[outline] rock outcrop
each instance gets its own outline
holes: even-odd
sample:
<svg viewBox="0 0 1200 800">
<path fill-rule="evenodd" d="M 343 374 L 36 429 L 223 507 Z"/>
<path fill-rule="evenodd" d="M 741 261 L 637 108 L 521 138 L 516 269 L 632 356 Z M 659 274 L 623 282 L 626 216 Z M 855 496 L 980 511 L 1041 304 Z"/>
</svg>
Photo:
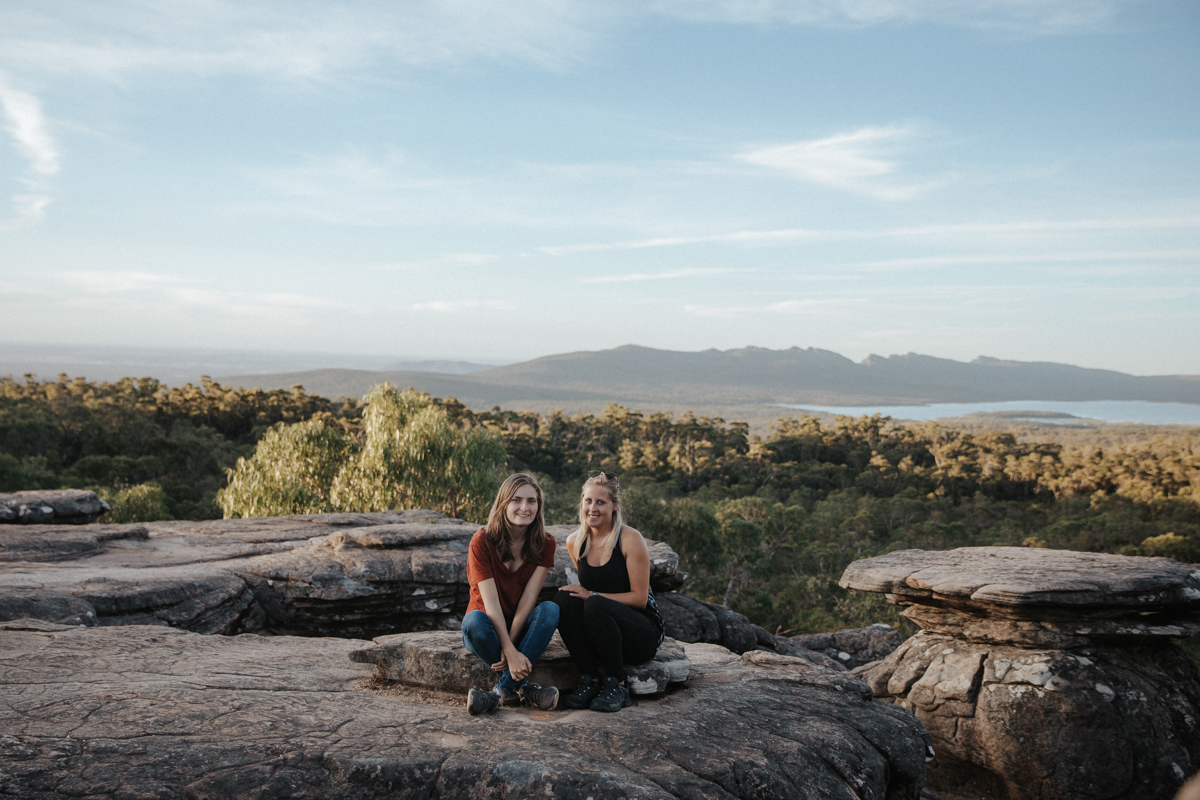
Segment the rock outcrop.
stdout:
<svg viewBox="0 0 1200 800">
<path fill-rule="evenodd" d="M 248 632 L 366 638 L 404 632 L 457 629 L 469 598 L 465 567 L 468 542 L 478 526 L 420 510 L 199 521 L 168 521 L 121 525 L 58 526 L 43 525 L 0 528 L 0 620 L 34 617 L 71 625 L 161 624 L 202 633 L 233 634 Z M 836 669 L 845 668 L 842 661 L 770 633 L 728 608 L 673 592 L 682 582 L 677 556 L 665 543 L 650 541 L 651 579 L 670 637 L 682 642 L 717 643 L 739 654 L 756 649 L 776 650 Z M 552 526 L 549 530 L 560 544 L 541 599 L 550 599 L 558 587 L 577 580 L 563 544 L 572 526 Z"/>
<path fill-rule="evenodd" d="M 0 494 L 0 523 L 37 524 L 84 524 L 92 522 L 111 508 L 92 491 L 68 489 L 64 490 L 39 490 Z"/>
<path fill-rule="evenodd" d="M 964 548 L 945 552 L 903 551 L 852 563 L 841 580 L 844 587 L 886 593 L 890 601 L 910 606 L 903 613 L 923 629 L 879 663 L 860 672 L 876 694 L 914 712 L 931 732 L 937 757 L 930 766 L 930 785 L 947 800 L 1071 800 L 1081 798 L 1112 800 L 1169 800 L 1186 777 L 1200 768 L 1200 676 L 1195 665 L 1170 639 L 1200 632 L 1200 570 L 1170 560 L 1023 548 Z"/>
<path fill-rule="evenodd" d="M 461 633 L 446 631 L 420 632 L 377 637 L 374 645 L 349 651 L 351 661 L 375 665 L 377 679 L 464 694 L 471 688 L 489 689 L 496 683 L 497 675 L 463 645 Z M 654 659 L 644 664 L 630 665 L 626 671 L 626 679 L 632 694 L 642 696 L 656 695 L 666 691 L 670 684 L 687 682 L 690 671 L 690 663 L 682 646 L 668 637 L 659 648 Z M 529 676 L 529 680 L 544 686 L 556 686 L 564 695 L 574 689 L 578 682 L 579 673 L 557 631 Z"/>
<path fill-rule="evenodd" d="M 507 708 L 485 717 L 468 717 L 461 695 L 374 681 L 372 666 L 349 661 L 348 651 L 370 645 L 363 641 L 283 636 L 204 636 L 160 626 L 66 627 L 36 620 L 0 623 L 0 792 L 26 798 L 362 798 L 761 798 L 913 800 L 922 795 L 927 736 L 912 714 L 873 699 L 866 685 L 845 673 L 836 673 L 787 656 L 755 650 L 740 656 L 710 644 L 685 644 L 693 675 L 686 686 L 612 714 Z"/>
<path fill-rule="evenodd" d="M 897 649 L 904 637 L 892 626 L 879 623 L 864 628 L 839 630 L 835 632 L 799 635 L 788 637 L 789 644 L 780 644 L 775 648 L 780 652 L 787 652 L 796 648 L 823 654 L 851 670 L 881 660 Z"/>
</svg>

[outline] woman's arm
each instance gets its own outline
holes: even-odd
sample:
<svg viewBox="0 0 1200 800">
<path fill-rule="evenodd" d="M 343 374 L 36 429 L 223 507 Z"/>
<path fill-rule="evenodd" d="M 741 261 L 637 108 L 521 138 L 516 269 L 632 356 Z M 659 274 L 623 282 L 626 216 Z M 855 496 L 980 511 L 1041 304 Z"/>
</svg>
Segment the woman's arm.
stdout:
<svg viewBox="0 0 1200 800">
<path fill-rule="evenodd" d="M 510 636 L 500 603 L 494 579 L 490 578 L 478 582 L 477 586 L 484 604 L 486 614 L 493 625 L 501 646 L 501 661 L 493 665 L 493 669 L 503 669 L 506 663 L 512 678 L 519 680 L 527 676 L 533 668 L 530 662 L 515 646 Z"/>
<path fill-rule="evenodd" d="M 650 559 L 647 545 L 639 532 L 625 525 L 621 538 L 622 552 L 625 557 L 630 583 L 631 591 L 622 593 L 596 593 L 602 596 L 636 609 L 643 609 L 647 604 L 649 596 Z M 577 597 L 585 598 L 592 593 L 581 585 L 562 586 L 562 591 L 567 591 Z"/>
<path fill-rule="evenodd" d="M 537 603 L 537 599 L 548 573 L 548 568 L 539 566 L 534 571 L 524 589 L 518 604 L 510 631 L 510 640 L 515 641 L 522 632 L 529 617 Z"/>
</svg>

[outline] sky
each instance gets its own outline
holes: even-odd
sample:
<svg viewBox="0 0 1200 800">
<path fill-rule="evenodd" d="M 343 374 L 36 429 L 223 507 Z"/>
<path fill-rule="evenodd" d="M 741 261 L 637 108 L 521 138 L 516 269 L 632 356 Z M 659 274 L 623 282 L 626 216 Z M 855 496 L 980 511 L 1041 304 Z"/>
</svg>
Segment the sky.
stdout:
<svg viewBox="0 0 1200 800">
<path fill-rule="evenodd" d="M 371 354 L 500 362 L 632 344 L 675 350 L 818 347 L 854 358 L 914 352 L 965 361 L 978 356 L 1071 363 L 1141 374 L 1200 374 L 1200 4 L 1192 0 L 461 0 L 390 2 L 171 0 L 5 0 L 0 13 L 0 341 Z"/>
</svg>

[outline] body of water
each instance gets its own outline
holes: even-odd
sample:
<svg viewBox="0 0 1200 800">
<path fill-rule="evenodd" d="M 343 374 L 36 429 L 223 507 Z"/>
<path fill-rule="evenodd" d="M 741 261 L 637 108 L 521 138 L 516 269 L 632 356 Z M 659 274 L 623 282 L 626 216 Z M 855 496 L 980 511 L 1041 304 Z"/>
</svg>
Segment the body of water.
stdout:
<svg viewBox="0 0 1200 800">
<path fill-rule="evenodd" d="M 828 406 L 797 404 L 786 404 L 781 407 L 840 415 L 857 416 L 879 414 L 897 419 L 921 421 L 980 413 L 1002 414 L 1014 420 L 1059 424 L 1069 424 L 1074 421 L 1099 421 L 1116 423 L 1200 425 L 1200 405 L 1180 403 L 1162 403 L 1138 401 L 999 401 L 978 403 L 947 403 L 913 406 Z"/>
</svg>

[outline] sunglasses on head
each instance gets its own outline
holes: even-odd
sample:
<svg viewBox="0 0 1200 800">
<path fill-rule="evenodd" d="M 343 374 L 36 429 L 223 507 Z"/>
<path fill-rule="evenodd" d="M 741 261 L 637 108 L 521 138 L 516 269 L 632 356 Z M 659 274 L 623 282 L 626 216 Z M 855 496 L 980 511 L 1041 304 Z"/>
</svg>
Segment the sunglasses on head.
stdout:
<svg viewBox="0 0 1200 800">
<path fill-rule="evenodd" d="M 616 473 L 598 470 L 589 470 L 587 474 L 589 478 L 597 477 L 603 475 L 610 480 L 614 480 L 618 478 L 618 474 Z"/>
</svg>

